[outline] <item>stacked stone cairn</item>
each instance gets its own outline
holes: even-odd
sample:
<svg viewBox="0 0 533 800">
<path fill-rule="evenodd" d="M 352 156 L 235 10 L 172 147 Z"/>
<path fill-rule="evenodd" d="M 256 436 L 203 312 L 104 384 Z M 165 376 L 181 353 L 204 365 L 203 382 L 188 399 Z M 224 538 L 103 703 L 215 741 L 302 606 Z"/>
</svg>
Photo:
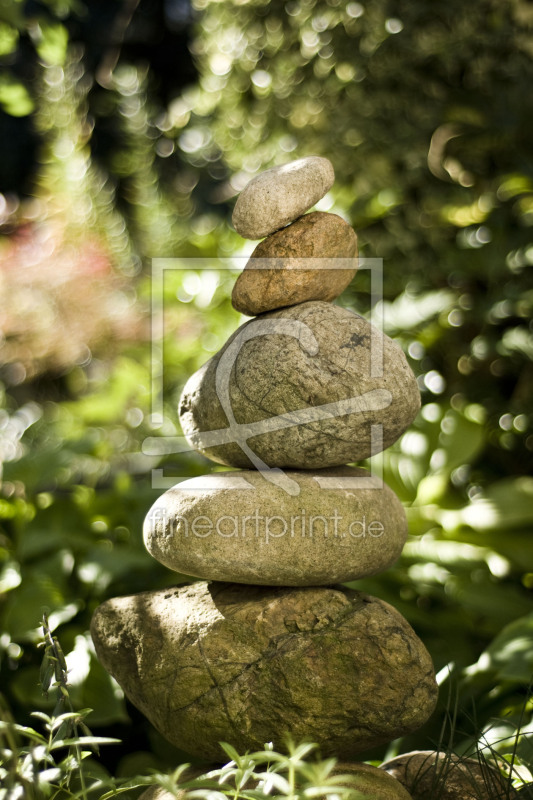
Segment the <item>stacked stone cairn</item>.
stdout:
<svg viewBox="0 0 533 800">
<path fill-rule="evenodd" d="M 235 285 L 232 300 L 234 308 L 251 317 L 186 384 L 180 403 L 180 420 L 188 443 L 215 462 L 237 468 L 184 481 L 163 494 L 146 516 L 144 539 L 148 552 L 170 569 L 202 580 L 190 584 L 108 600 L 95 611 L 91 631 L 99 659 L 132 701 L 170 742 L 190 754 L 217 763 L 226 758 L 218 742 L 229 742 L 240 752 L 262 748 L 267 741 L 282 749 L 285 735 L 318 743 L 321 754 L 353 762 L 356 755 L 418 729 L 432 714 L 437 692 L 432 662 L 426 649 L 400 613 L 380 599 L 341 585 L 383 572 L 398 559 L 408 531 L 403 506 L 391 489 L 364 469 L 348 466 L 390 446 L 410 424 L 421 406 L 417 383 L 399 346 L 359 315 L 331 303 L 356 275 L 357 238 L 350 226 L 336 214 L 308 211 L 329 191 L 335 175 L 328 159 L 312 156 L 266 171 L 252 180 L 238 197 L 233 216 L 234 229 L 247 239 L 261 239 Z M 397 781 L 397 793 L 374 796 L 407 797 Z"/>
</svg>

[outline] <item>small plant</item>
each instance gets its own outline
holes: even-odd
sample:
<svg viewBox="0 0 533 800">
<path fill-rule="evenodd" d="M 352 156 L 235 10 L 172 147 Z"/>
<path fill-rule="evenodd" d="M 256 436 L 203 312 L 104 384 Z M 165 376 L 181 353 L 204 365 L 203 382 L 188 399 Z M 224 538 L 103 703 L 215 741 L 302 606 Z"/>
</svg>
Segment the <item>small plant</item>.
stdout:
<svg viewBox="0 0 533 800">
<path fill-rule="evenodd" d="M 275 752 L 271 744 L 261 751 L 239 755 L 231 745 L 222 743 L 222 748 L 231 760 L 224 766 L 187 779 L 188 763 L 182 764 L 170 774 L 156 773 L 124 780 L 112 778 L 87 766 L 89 757 L 99 754 L 99 744 L 119 743 L 117 739 L 94 736 L 84 720 L 92 709 L 74 710 L 69 693 L 67 664 L 59 641 L 52 633 L 48 619 L 45 614 L 42 623 L 44 640 L 40 645 L 44 650 L 40 673 L 40 682 L 44 695 L 53 690 L 58 698 L 51 716 L 40 711 L 31 713 L 40 722 L 44 732 L 15 722 L 0 696 L 2 716 L 0 723 L 0 800 L 106 800 L 151 785 L 157 785 L 176 797 L 184 795 L 201 800 L 257 800 L 266 796 L 291 800 L 321 798 L 362 800 L 365 796 L 348 785 L 354 777 L 334 774 L 335 759 L 312 762 L 305 760 L 317 745 L 305 743 L 296 745 L 287 740 L 287 754 Z"/>
<path fill-rule="evenodd" d="M 33 712 L 32 716 L 41 721 L 44 734 L 31 727 L 18 724 L 13 721 L 2 700 L 2 719 L 0 723 L 0 800 L 41 800 L 45 798 L 78 798 L 88 800 L 90 790 L 87 785 L 83 761 L 98 750 L 98 745 L 104 743 L 117 743 L 117 739 L 94 737 L 84 720 L 92 709 L 74 711 L 69 695 L 66 661 L 57 637 L 53 637 L 46 614 L 43 618 L 44 652 L 40 676 L 42 688 L 46 696 L 51 689 L 57 692 L 57 700 L 53 713 Z"/>
<path fill-rule="evenodd" d="M 294 744 L 291 740 L 286 740 L 287 754 L 275 752 L 271 743 L 262 750 L 240 756 L 232 746 L 226 743 L 220 745 L 232 760 L 219 769 L 213 770 L 191 781 L 189 785 L 181 784 L 181 789 L 187 788 L 188 797 L 206 800 L 225 800 L 228 796 L 234 800 L 258 800 L 266 796 L 288 800 L 299 800 L 305 798 L 326 798 L 362 800 L 368 796 L 356 790 L 356 780 L 352 775 L 332 774 L 336 764 L 335 758 L 314 762 L 305 760 L 317 746 L 309 743 Z"/>
<path fill-rule="evenodd" d="M 356 775 L 336 774 L 336 759 L 312 760 L 315 744 L 286 742 L 286 753 L 276 752 L 270 742 L 261 750 L 241 755 L 229 743 L 220 744 L 230 761 L 223 766 L 200 773 L 188 763 L 181 764 L 170 773 L 157 772 L 126 779 L 111 778 L 92 756 L 99 756 L 99 744 L 119 743 L 117 739 L 94 736 L 85 721 L 91 709 L 75 711 L 69 693 L 67 664 L 59 641 L 52 633 L 45 615 L 42 623 L 44 639 L 40 646 L 44 649 L 39 680 L 44 693 L 56 692 L 56 703 L 52 713 L 32 712 L 43 731 L 15 723 L 0 694 L 0 800 L 109 800 L 120 795 L 126 798 L 137 797 L 146 786 L 159 786 L 172 797 L 197 800 L 263 800 L 267 797 L 273 800 L 364 800 L 370 796 L 358 790 Z M 489 767 L 499 768 L 505 777 L 504 797 L 513 797 L 513 791 L 527 784 L 533 777 L 516 753 L 521 726 L 512 739 L 511 754 L 502 754 L 495 749 L 500 742 L 481 741 L 473 755 L 485 777 L 483 791 L 501 799 L 501 794 L 490 775 Z M 459 758 L 453 754 L 459 698 L 449 695 L 446 717 L 436 749 L 445 756 L 434 772 L 431 795 L 436 800 L 442 794 L 449 771 L 459 762 L 469 768 L 468 747 Z M 472 775 L 473 782 L 480 777 Z"/>
</svg>

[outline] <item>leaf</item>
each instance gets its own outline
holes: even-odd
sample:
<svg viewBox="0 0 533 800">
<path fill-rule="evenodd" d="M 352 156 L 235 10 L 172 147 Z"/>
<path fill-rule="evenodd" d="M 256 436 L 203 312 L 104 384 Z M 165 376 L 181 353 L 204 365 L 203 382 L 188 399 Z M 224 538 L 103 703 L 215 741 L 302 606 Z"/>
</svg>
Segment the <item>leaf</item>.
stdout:
<svg viewBox="0 0 533 800">
<path fill-rule="evenodd" d="M 50 749 L 52 750 L 64 747 L 77 746 L 89 746 L 103 744 L 120 744 L 121 740 L 116 738 L 92 736 L 82 736 L 78 737 L 65 739 L 59 739 L 53 742 Z"/>
<path fill-rule="evenodd" d="M 26 116 L 32 113 L 34 109 L 34 104 L 24 84 L 11 75 L 4 73 L 0 78 L 0 104 L 6 113 L 15 117 L 21 117 Z"/>
<path fill-rule="evenodd" d="M 533 524 L 533 478 L 524 476 L 525 477 L 506 479 L 493 484 L 487 489 L 484 497 L 474 501 L 458 514 L 460 521 L 476 530 L 490 530 L 497 529 L 503 526 L 507 529 Z"/>
<path fill-rule="evenodd" d="M 231 760 L 233 762 L 235 762 L 235 764 L 239 764 L 241 760 L 241 757 L 237 751 L 233 746 L 228 743 L 224 742 L 220 742 L 221 747 Z"/>
<path fill-rule="evenodd" d="M 55 671 L 55 667 L 53 662 L 45 652 L 40 669 L 40 681 L 43 693 L 46 695 L 49 688 L 51 684 Z"/>
<path fill-rule="evenodd" d="M 400 295 L 392 302 L 383 302 L 382 306 L 384 321 L 384 329 L 390 336 L 401 331 L 409 330 L 430 320 L 437 315 L 450 308 L 456 300 L 454 293 L 448 290 L 437 290 L 424 293 L 415 297 L 404 293 Z"/>
<path fill-rule="evenodd" d="M 262 774 L 261 778 L 265 783 L 265 791 L 269 792 L 270 791 L 268 787 L 272 786 L 279 792 L 288 796 L 291 795 L 291 788 L 287 779 L 278 773 L 271 771 Z"/>
<path fill-rule="evenodd" d="M 40 35 L 36 44 L 36 49 L 41 59 L 50 65 L 60 66 L 64 64 L 66 56 L 68 43 L 68 33 L 65 27 L 61 24 L 57 22 L 51 22 L 40 19 L 37 27 Z"/>
<path fill-rule="evenodd" d="M 526 356 L 529 360 L 533 360 L 533 337 L 530 332 L 526 327 L 518 326 L 517 327 L 509 328 L 503 333 L 502 340 L 503 348 L 512 351 L 516 351 Z"/>
<path fill-rule="evenodd" d="M 7 560 L 2 566 L 0 572 L 0 594 L 6 593 L 20 585 L 21 581 L 20 567 L 16 561 L 12 560 Z"/>
<path fill-rule="evenodd" d="M 467 675 L 470 677 L 485 673 L 491 676 L 491 680 L 516 682 L 528 685 L 533 677 L 533 612 L 510 623 L 496 636 L 489 646 L 482 654 L 476 664 L 467 670 Z"/>
<path fill-rule="evenodd" d="M 103 667 L 95 656 L 91 654 L 89 673 L 79 688 L 74 686 L 70 693 L 78 702 L 92 709 L 88 722 L 89 726 L 107 725 L 118 722 L 127 722 L 129 718 L 126 709 L 123 691 L 112 677 Z"/>
<path fill-rule="evenodd" d="M 13 731 L 22 735 L 31 740 L 36 742 L 36 743 L 45 745 L 48 741 L 43 736 L 32 728 L 15 723 L 0 721 L 0 732 L 6 732 Z"/>
<path fill-rule="evenodd" d="M 19 38 L 19 34 L 16 28 L 3 22 L 0 22 L 0 56 L 8 55 L 16 50 Z"/>
<path fill-rule="evenodd" d="M 456 411 L 450 410 L 445 414 L 441 424 L 442 431 L 439 438 L 440 444 L 444 453 L 444 461 L 442 468 L 449 472 L 461 465 L 471 463 L 484 446 L 486 437 L 485 426 L 480 422 Z"/>
</svg>

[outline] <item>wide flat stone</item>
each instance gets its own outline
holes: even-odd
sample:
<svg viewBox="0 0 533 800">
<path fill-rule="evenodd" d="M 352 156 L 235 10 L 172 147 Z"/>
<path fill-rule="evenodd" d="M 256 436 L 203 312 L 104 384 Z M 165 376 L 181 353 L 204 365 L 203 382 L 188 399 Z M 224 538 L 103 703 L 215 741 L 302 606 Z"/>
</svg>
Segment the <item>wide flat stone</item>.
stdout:
<svg viewBox="0 0 533 800">
<path fill-rule="evenodd" d="M 318 744 L 322 754 L 345 759 L 418 729 L 432 713 L 438 693 L 430 656 L 405 619 L 393 608 L 379 599 L 342 587 L 276 588 L 200 582 L 190 585 L 108 600 L 96 610 L 90 628 L 98 657 L 106 669 L 116 678 L 128 697 L 171 743 L 191 754 L 218 762 L 228 760 L 218 743 L 225 740 L 241 752 L 263 748 L 271 740 L 276 749 L 282 748 L 287 733 L 297 742 L 305 738 Z"/>
<path fill-rule="evenodd" d="M 206 579 L 273 586 L 312 586 L 352 581 L 384 571 L 399 557 L 407 535 L 407 525 L 403 506 L 392 490 L 365 470 L 342 467 L 318 472 L 290 471 L 286 472 L 287 488 L 299 492 L 291 495 L 285 489 L 266 480 L 269 474 L 256 471 L 228 472 L 208 475 L 184 481 L 162 495 L 147 514 L 144 526 L 144 541 L 151 555 L 166 566 L 180 573 Z M 352 483 L 343 487 L 343 480 Z"/>
<path fill-rule="evenodd" d="M 243 237 L 249 239 L 260 239 L 280 229 L 302 215 L 323 197 L 334 183 L 334 171 L 331 163 L 328 159 L 317 156 L 308 156 L 268 170 L 258 175 L 249 182 L 238 197 L 233 213 L 232 220 L 235 230 Z"/>
<path fill-rule="evenodd" d="M 357 239 L 355 232 L 342 218 L 334 214 L 319 212 L 313 212 L 303 216 L 285 228 L 270 235 L 257 246 L 235 284 L 232 295 L 232 305 L 240 312 L 249 316 L 311 300 L 331 301 L 338 297 L 351 281 L 356 273 Z M 339 259 L 347 260 L 343 263 L 338 263 Z"/>
<path fill-rule="evenodd" d="M 346 309 L 321 301 L 310 302 L 267 313 L 249 321 L 239 328 L 220 351 L 188 380 L 180 400 L 179 415 L 184 434 L 191 445 L 214 461 L 241 468 L 260 467 L 257 458 L 270 467 L 313 469 L 342 465 L 361 460 L 388 447 L 405 431 L 420 409 L 420 397 L 416 380 L 400 347 L 362 317 Z"/>
<path fill-rule="evenodd" d="M 494 800 L 498 798 L 510 800 L 518 795 L 497 768 L 489 763 L 480 763 L 479 759 L 460 757 L 452 753 L 432 751 L 413 751 L 394 758 L 383 763 L 380 768 L 398 780 L 410 793 L 414 800 L 426 800 L 433 797 L 443 800 Z"/>
</svg>

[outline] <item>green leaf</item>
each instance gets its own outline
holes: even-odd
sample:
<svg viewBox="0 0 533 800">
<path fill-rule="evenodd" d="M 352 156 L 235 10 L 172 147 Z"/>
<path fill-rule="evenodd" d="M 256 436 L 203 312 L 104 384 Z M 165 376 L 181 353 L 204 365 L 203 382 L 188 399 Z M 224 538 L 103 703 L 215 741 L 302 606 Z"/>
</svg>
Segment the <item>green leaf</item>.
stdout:
<svg viewBox="0 0 533 800">
<path fill-rule="evenodd" d="M 126 709 L 123 692 L 116 682 L 106 671 L 95 657 L 91 655 L 89 674 L 79 689 L 75 687 L 71 693 L 80 703 L 92 709 L 88 722 L 91 727 L 95 725 L 107 725 L 118 722 L 127 722 L 129 718 Z"/>
<path fill-rule="evenodd" d="M 39 620 L 42 616 L 43 610 L 64 606 L 64 598 L 59 589 L 49 577 L 34 574 L 25 576 L 25 580 L 16 589 L 9 593 L 5 606 L 3 626 L 15 641 L 36 641 L 40 640 L 42 633 Z"/>
<path fill-rule="evenodd" d="M 224 742 L 220 742 L 221 747 L 229 758 L 237 764 L 241 763 L 241 757 L 238 752 L 231 744 Z"/>
<path fill-rule="evenodd" d="M 15 723 L 7 722 L 0 720 L 0 733 L 5 732 L 14 731 L 39 744 L 46 744 L 47 740 L 39 733 L 32 728 Z"/>
<path fill-rule="evenodd" d="M 82 746 L 88 746 L 102 744 L 120 744 L 121 740 L 116 738 L 92 736 L 81 736 L 76 738 L 59 739 L 53 742 L 51 746 L 52 750 L 64 747 L 68 747 L 77 745 Z"/>
<path fill-rule="evenodd" d="M 444 453 L 444 461 L 443 468 L 448 472 L 463 464 L 468 464 L 472 462 L 485 444 L 486 432 L 483 424 L 457 411 L 449 410 L 445 415 L 441 424 L 442 431 L 439 438 L 440 445 Z"/>
<path fill-rule="evenodd" d="M 39 40 L 36 44 L 36 49 L 41 59 L 50 65 L 60 66 L 64 64 L 66 56 L 68 43 L 68 33 L 66 29 L 62 24 L 40 20 L 38 26 L 40 34 Z"/>
<path fill-rule="evenodd" d="M 53 661 L 45 654 L 41 665 L 40 672 L 40 681 L 43 693 L 46 695 L 47 692 L 50 687 L 55 671 L 55 667 Z"/>
<path fill-rule="evenodd" d="M 533 676 L 533 612 L 516 620 L 505 627 L 496 637 L 480 657 L 477 664 L 467 670 L 467 675 L 471 677 L 483 673 L 489 673 L 492 680 L 518 682 L 528 686 Z"/>
<path fill-rule="evenodd" d="M 34 103 L 23 83 L 10 74 L 5 74 L 0 77 L 0 104 L 6 113 L 15 117 L 21 117 L 26 116 L 32 113 L 34 109 Z"/>
<path fill-rule="evenodd" d="M 437 315 L 451 307 L 456 299 L 454 293 L 448 290 L 429 291 L 414 298 L 411 294 L 401 294 L 392 302 L 383 302 L 384 329 L 390 336 L 401 331 L 410 330 L 415 326 L 425 323 Z"/>
<path fill-rule="evenodd" d="M 17 29 L 11 25 L 1 22 L 0 23 L 0 56 L 10 55 L 17 47 L 19 36 Z"/>
<path fill-rule="evenodd" d="M 487 489 L 484 497 L 474 501 L 459 513 L 460 521 L 479 531 L 497 529 L 502 527 L 509 529 L 533 524 L 533 478 L 524 476 L 519 478 L 510 478 L 495 483 Z"/>
<path fill-rule="evenodd" d="M 4 0 L 4 2 L 0 3 L 0 20 L 4 23 L 9 25 L 21 31 L 25 28 L 24 5 L 24 0 Z"/>
<path fill-rule="evenodd" d="M 20 569 L 18 563 L 12 559 L 3 564 L 0 570 L 0 594 L 6 593 L 20 585 L 21 581 Z"/>
</svg>

